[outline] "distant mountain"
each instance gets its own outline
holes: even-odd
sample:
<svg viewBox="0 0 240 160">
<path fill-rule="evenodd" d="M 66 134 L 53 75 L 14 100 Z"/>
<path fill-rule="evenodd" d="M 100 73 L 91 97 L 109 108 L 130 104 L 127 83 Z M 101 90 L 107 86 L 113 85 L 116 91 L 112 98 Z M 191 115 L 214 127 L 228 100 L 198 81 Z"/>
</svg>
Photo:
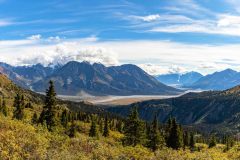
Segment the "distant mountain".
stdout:
<svg viewBox="0 0 240 160">
<path fill-rule="evenodd" d="M 149 75 L 137 66 L 129 64 L 119 66 L 105 67 L 104 65 L 96 63 L 92 65 L 87 62 L 77 62 L 73 61 L 68 63 L 60 68 L 55 70 L 53 73 L 48 76 L 37 82 L 32 84 L 32 86 L 35 91 L 42 92 L 46 88 L 47 84 L 50 79 L 55 82 L 56 90 L 58 94 L 71 95 L 81 95 L 85 93 L 95 95 L 129 95 L 136 94 L 141 95 L 146 94 L 150 95 L 167 94 L 175 94 L 181 92 L 174 88 L 165 85 L 159 82 L 153 77 Z"/>
<path fill-rule="evenodd" d="M 33 104 L 33 106 L 37 105 L 37 108 L 33 108 L 33 110 L 31 111 L 36 110 L 36 112 L 42 111 L 41 110 L 40 108 L 44 105 L 45 100 L 45 96 L 43 95 L 24 88 L 20 87 L 17 85 L 12 81 L 4 74 L 0 72 L 0 98 L 4 97 L 5 101 L 6 99 L 7 104 L 12 105 L 12 103 L 17 93 L 19 93 L 24 96 L 25 103 L 27 103 L 29 102 Z M 102 115 L 106 114 L 106 113 L 102 107 L 93 105 L 89 103 L 85 102 L 75 102 L 64 100 L 57 99 L 57 102 L 58 106 L 62 106 L 63 108 L 67 107 L 69 109 L 73 111 L 79 111 L 87 113 L 102 114 Z M 108 115 L 112 116 L 114 116 L 108 113 L 107 113 Z"/>
<path fill-rule="evenodd" d="M 216 72 L 212 74 L 207 75 L 201 78 L 197 81 L 191 85 L 185 85 L 188 87 L 195 89 L 212 90 L 223 90 L 231 88 L 240 84 L 240 73 L 231 69 L 227 69 L 225 70 L 220 72 Z"/>
<path fill-rule="evenodd" d="M 4 97 L 6 99 L 14 99 L 14 98 L 18 92 L 19 93 L 23 94 L 26 101 L 30 101 L 34 103 L 39 104 L 44 102 L 44 96 L 36 93 L 32 91 L 24 89 L 18 86 L 11 81 L 7 76 L 2 73 L 0 73 L 0 97 Z"/>
<path fill-rule="evenodd" d="M 209 91 L 198 93 L 189 93 L 180 97 L 158 100 L 153 100 L 141 102 L 133 104 L 126 106 L 116 106 L 107 108 L 108 111 L 115 113 L 119 115 L 124 116 L 128 115 L 130 109 L 134 106 L 138 106 L 139 114 L 141 118 L 147 120 L 151 121 L 154 117 L 155 114 L 157 114 L 158 118 L 161 122 L 166 122 L 169 117 L 176 117 L 178 121 L 182 124 L 195 126 L 200 127 L 206 131 L 219 130 L 217 131 L 232 132 L 239 133 L 240 115 L 240 85 L 231 89 L 223 91 Z"/>
<path fill-rule="evenodd" d="M 87 62 L 78 62 L 72 61 L 63 66 L 51 67 L 45 67 L 41 64 L 37 64 L 32 66 L 12 66 L 5 63 L 0 63 L 0 72 L 8 76 L 12 81 L 18 85 L 27 89 L 31 89 L 38 92 L 44 92 L 48 85 L 48 81 L 51 79 L 55 82 L 56 90 L 58 94 L 67 95 L 83 95 L 87 94 L 98 95 L 129 95 L 136 94 L 141 95 L 145 94 L 149 95 L 170 94 L 176 94 L 182 91 L 165 85 L 159 82 L 153 77 L 149 75 L 137 66 L 129 64 L 119 66 L 105 67 L 104 65 L 95 63 L 96 64 L 91 64 Z"/>
<path fill-rule="evenodd" d="M 176 73 L 174 74 L 168 74 L 160 75 L 156 76 L 156 79 L 163 83 L 167 85 L 174 86 L 184 86 L 188 85 L 187 86 L 191 85 L 202 77 L 204 76 L 197 72 L 187 72 L 189 73 L 181 74 Z"/>
<path fill-rule="evenodd" d="M 50 67 L 46 67 L 42 66 L 44 65 L 38 64 L 31 66 L 12 66 L 5 63 L 0 63 L 0 72 L 5 74 L 6 75 L 13 81 L 18 85 L 25 88 L 30 88 L 31 84 L 38 81 L 51 74 L 54 70 L 54 69 Z"/>
</svg>

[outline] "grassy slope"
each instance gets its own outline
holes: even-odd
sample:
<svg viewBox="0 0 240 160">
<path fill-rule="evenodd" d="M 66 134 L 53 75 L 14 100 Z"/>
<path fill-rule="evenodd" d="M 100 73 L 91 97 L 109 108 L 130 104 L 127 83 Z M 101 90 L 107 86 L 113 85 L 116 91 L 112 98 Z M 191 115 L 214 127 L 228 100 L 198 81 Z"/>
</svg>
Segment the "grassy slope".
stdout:
<svg viewBox="0 0 240 160">
<path fill-rule="evenodd" d="M 238 151 L 240 147 L 238 144 L 228 152 L 223 153 L 224 145 L 219 145 L 212 149 L 208 149 L 206 145 L 202 144 L 196 144 L 202 151 L 190 152 L 187 148 L 187 150 L 174 151 L 166 148 L 159 150 L 154 153 L 141 146 L 133 147 L 123 147 L 121 144 L 121 139 L 123 135 L 117 132 L 111 132 L 109 138 L 100 137 L 99 139 L 91 138 L 88 137 L 89 124 L 87 123 L 79 122 L 78 125 L 81 129 L 76 138 L 68 138 L 65 134 L 61 133 L 61 129 L 52 133 L 47 131 L 44 127 L 31 125 L 27 122 L 19 121 L 4 117 L 1 114 L 0 119 L 0 159 L 52 159 L 56 160 L 61 159 L 70 159 L 72 160 L 77 159 L 82 160 L 97 159 L 101 160 L 108 159 L 128 159 L 133 158 L 141 160 L 148 159 L 160 159 L 173 160 L 177 159 L 181 160 L 186 159 L 212 160 L 239 159 L 240 155 Z"/>
</svg>

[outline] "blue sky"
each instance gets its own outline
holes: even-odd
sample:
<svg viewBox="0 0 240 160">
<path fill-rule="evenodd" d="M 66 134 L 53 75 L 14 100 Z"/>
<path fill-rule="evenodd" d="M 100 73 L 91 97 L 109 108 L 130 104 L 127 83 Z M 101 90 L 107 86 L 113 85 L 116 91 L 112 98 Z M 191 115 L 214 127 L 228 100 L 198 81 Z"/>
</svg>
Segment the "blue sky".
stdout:
<svg viewBox="0 0 240 160">
<path fill-rule="evenodd" d="M 99 62 L 109 65 L 116 65 L 124 63 L 133 63 L 138 65 L 151 74 L 160 74 L 172 72 L 183 72 L 195 70 L 205 74 L 221 70 L 227 68 L 232 68 L 236 70 L 240 70 L 240 57 L 237 52 L 240 48 L 240 2 L 237 0 L 155 0 L 148 1 L 144 0 L 92 0 L 88 1 L 84 0 L 71 1 L 55 0 L 44 0 L 38 1 L 26 0 L 22 1 L 12 0 L 0 0 L 0 60 L 16 65 L 27 65 L 40 62 L 46 65 L 50 63 L 62 63 L 72 60 L 87 60 L 93 62 Z"/>
</svg>

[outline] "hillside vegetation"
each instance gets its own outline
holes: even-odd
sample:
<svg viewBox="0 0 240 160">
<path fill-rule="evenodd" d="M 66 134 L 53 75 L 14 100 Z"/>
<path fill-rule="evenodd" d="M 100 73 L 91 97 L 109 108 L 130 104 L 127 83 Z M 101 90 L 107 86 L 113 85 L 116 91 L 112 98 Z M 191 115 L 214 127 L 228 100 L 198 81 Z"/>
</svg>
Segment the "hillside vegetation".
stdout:
<svg viewBox="0 0 240 160">
<path fill-rule="evenodd" d="M 155 112 L 158 116 L 158 120 L 165 124 L 169 117 L 175 117 L 182 124 L 199 128 L 209 133 L 214 132 L 229 134 L 237 134 L 239 131 L 239 127 L 240 119 L 239 115 L 240 111 L 240 95 L 239 97 L 240 90 L 240 86 L 235 87 L 224 91 L 207 91 L 199 93 L 189 93 L 179 97 L 159 100 L 153 100 L 145 101 L 125 106 L 111 106 L 106 109 L 110 112 L 118 114 L 122 116 L 126 116 L 130 112 L 131 108 L 137 105 L 138 107 L 139 114 L 141 118 L 148 121 L 153 119 Z"/>
<path fill-rule="evenodd" d="M 31 125 L 31 123 L 14 120 L 8 117 L 3 117 L 1 114 L 0 119 L 0 159 L 9 159 L 13 160 L 26 159 L 51 159 L 55 160 L 59 159 L 74 160 L 82 160 L 97 159 L 102 160 L 109 159 L 117 159 L 121 160 L 134 158 L 140 160 L 150 160 L 154 159 L 173 160 L 199 159 L 200 160 L 228 160 L 232 159 L 236 160 L 240 158 L 240 145 L 236 145 L 228 151 L 224 152 L 225 145 L 218 145 L 210 150 L 206 144 L 196 144 L 196 147 L 200 149 L 200 151 L 191 152 L 189 149 L 183 150 L 175 150 L 167 148 L 166 147 L 160 150 L 154 152 L 140 145 L 135 147 L 129 146 L 124 148 L 121 143 L 121 139 L 123 135 L 118 132 L 112 131 L 111 130 L 109 138 L 99 137 L 98 139 L 88 137 L 88 131 L 91 124 L 87 123 L 79 122 L 78 125 L 82 130 L 73 138 L 69 138 L 68 136 L 58 132 L 50 132 L 45 128 L 41 126 Z"/>
</svg>

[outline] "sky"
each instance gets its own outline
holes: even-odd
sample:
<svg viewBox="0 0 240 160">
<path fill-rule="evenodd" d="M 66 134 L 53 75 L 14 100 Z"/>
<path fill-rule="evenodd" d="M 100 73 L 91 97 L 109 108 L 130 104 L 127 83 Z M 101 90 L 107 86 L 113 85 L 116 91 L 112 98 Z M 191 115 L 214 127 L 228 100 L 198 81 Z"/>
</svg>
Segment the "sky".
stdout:
<svg viewBox="0 0 240 160">
<path fill-rule="evenodd" d="M 229 68 L 240 71 L 240 0 L 153 0 L 149 1 L 143 0 L 88 0 L 90 1 L 82 0 L 73 1 L 61 0 L 44 0 L 38 1 L 26 0 L 22 1 L 16 0 L 0 0 L 0 61 L 15 65 L 32 65 L 38 63 L 45 65 L 65 64 L 69 61 L 85 61 L 101 63 L 107 66 L 118 65 L 129 63 L 135 64 L 139 66 L 147 72 L 152 75 L 172 73 L 184 73 L 190 71 L 197 71 L 203 74 L 207 74 L 223 70 Z"/>
</svg>

